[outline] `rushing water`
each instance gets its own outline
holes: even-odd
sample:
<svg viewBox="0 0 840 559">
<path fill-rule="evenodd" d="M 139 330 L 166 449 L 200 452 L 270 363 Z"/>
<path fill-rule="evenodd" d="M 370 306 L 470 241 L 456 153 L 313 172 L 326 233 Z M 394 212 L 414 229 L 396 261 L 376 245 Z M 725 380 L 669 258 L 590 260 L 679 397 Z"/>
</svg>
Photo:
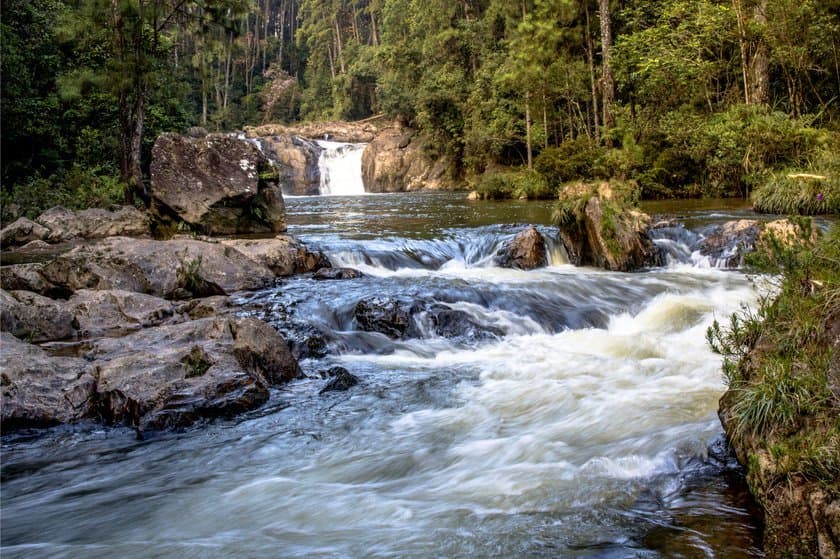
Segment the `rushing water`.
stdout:
<svg viewBox="0 0 840 559">
<path fill-rule="evenodd" d="M 331 195 L 352 196 L 366 194 L 361 172 L 362 157 L 366 144 L 354 144 L 320 140 L 315 142 L 324 150 L 320 154 L 318 164 L 320 176 L 319 194 L 324 195 Z"/>
<path fill-rule="evenodd" d="M 723 388 L 719 359 L 704 344 L 705 327 L 757 298 L 751 278 L 674 252 L 670 266 L 631 274 L 571 267 L 556 248 L 549 268 L 527 272 L 495 268 L 491 255 L 525 223 L 536 223 L 551 237 L 550 203 L 467 203 L 461 195 L 405 195 L 288 199 L 289 231 L 328 253 L 335 263 L 360 267 L 367 275 L 355 280 L 319 283 L 305 277 L 289 279 L 274 289 L 237 297 L 243 313 L 264 317 L 271 322 L 296 321 L 320 333 L 327 340 L 328 356 L 301 362 L 309 377 L 276 390 L 267 406 L 242 417 L 138 442 L 129 430 L 78 426 L 3 437 L 2 557 L 759 557 L 752 506 L 732 465 L 708 450 L 722 433 L 715 409 Z M 352 315 L 357 301 L 374 296 L 461 310 L 490 334 L 441 337 L 431 328 L 424 313 L 415 315 L 417 337 L 400 340 L 358 330 Z M 347 392 L 318 394 L 325 382 L 316 373 L 341 364 L 362 380 Z M 704 226 L 716 219 L 708 210 L 697 213 Z"/>
</svg>

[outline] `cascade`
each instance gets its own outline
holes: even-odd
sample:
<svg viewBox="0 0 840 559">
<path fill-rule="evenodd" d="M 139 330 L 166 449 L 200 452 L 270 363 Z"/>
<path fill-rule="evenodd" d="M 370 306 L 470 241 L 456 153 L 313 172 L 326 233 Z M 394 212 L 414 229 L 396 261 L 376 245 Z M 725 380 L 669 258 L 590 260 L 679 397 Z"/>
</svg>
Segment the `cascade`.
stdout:
<svg viewBox="0 0 840 559">
<path fill-rule="evenodd" d="M 319 191 L 321 195 L 357 195 L 366 194 L 361 173 L 362 155 L 366 144 L 352 144 L 320 140 L 316 142 L 323 150 L 319 158 L 320 186 Z"/>
</svg>

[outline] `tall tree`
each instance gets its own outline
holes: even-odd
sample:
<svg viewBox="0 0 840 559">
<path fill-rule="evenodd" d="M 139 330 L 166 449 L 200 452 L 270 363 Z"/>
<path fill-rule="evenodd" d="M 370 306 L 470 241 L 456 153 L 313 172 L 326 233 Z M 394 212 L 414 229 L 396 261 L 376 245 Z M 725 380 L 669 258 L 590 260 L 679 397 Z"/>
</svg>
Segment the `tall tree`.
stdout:
<svg viewBox="0 0 840 559">
<path fill-rule="evenodd" d="M 599 17 L 601 32 L 602 66 L 602 74 L 603 124 L 606 129 L 615 127 L 615 121 L 613 111 L 613 104 L 615 97 L 615 85 L 612 68 L 611 60 L 612 38 L 612 26 L 609 0 L 599 0 L 599 9 L 598 13 Z M 612 143 L 608 135 L 607 137 L 607 144 Z"/>
</svg>

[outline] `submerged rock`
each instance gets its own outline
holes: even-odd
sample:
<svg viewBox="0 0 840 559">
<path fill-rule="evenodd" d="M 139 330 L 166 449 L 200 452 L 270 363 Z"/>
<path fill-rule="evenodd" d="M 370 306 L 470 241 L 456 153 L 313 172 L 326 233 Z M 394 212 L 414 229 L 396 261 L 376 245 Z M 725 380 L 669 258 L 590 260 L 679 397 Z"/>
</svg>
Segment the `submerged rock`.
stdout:
<svg viewBox="0 0 840 559">
<path fill-rule="evenodd" d="M 504 336 L 504 332 L 496 327 L 481 324 L 466 312 L 450 308 L 441 304 L 436 304 L 424 311 L 426 316 L 430 323 L 432 333 L 438 336 L 446 338 L 462 338 L 474 341 Z"/>
<path fill-rule="evenodd" d="M 736 220 L 727 222 L 714 228 L 700 244 L 700 253 L 715 261 L 722 263 L 724 267 L 731 268 L 742 266 L 744 255 L 755 250 L 755 244 L 761 230 L 758 220 Z"/>
<path fill-rule="evenodd" d="M 351 268 L 331 268 L 320 268 L 313 274 L 313 279 L 318 280 L 338 280 L 357 279 L 363 277 L 363 273 L 358 270 Z"/>
<path fill-rule="evenodd" d="M 354 311 L 354 317 L 360 329 L 364 331 L 378 332 L 395 339 L 402 338 L 406 333 L 409 327 L 411 319 L 410 311 L 404 308 L 397 300 L 373 297 L 375 298 L 364 299 L 358 302 Z"/>
<path fill-rule="evenodd" d="M 350 373 L 345 368 L 337 366 L 325 371 L 320 372 L 321 378 L 330 378 L 326 385 L 318 393 L 323 394 L 327 392 L 336 391 L 345 391 L 358 384 L 360 380 L 356 376 Z"/>
<path fill-rule="evenodd" d="M 200 139 L 193 139 L 174 134 L 164 134 L 158 138 L 152 151 L 151 174 L 152 208 L 160 221 L 172 220 L 185 223 L 192 229 L 209 234 L 276 233 L 285 231 L 285 210 L 281 191 L 275 172 L 266 157 L 252 143 L 226 135 L 212 134 Z"/>
<path fill-rule="evenodd" d="M 535 227 L 531 226 L 516 235 L 513 239 L 498 251 L 495 257 L 495 261 L 500 267 L 527 270 L 547 266 L 547 256 L 545 239 Z"/>
</svg>

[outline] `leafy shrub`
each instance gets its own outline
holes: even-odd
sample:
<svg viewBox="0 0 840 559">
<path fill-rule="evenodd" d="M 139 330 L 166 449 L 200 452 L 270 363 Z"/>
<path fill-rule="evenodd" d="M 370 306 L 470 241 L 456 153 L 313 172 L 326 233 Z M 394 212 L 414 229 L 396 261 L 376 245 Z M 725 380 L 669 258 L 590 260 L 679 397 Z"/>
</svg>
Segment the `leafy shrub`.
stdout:
<svg viewBox="0 0 840 559">
<path fill-rule="evenodd" d="M 553 198 L 556 194 L 555 190 L 550 187 L 548 182 L 544 176 L 535 170 L 518 170 L 516 171 L 497 171 L 484 173 L 479 179 L 476 189 L 484 198 L 497 200 L 502 199 L 546 199 Z"/>
<path fill-rule="evenodd" d="M 584 136 L 564 142 L 556 147 L 550 147 L 543 149 L 535 159 L 534 164 L 535 169 L 544 176 L 550 185 L 557 185 L 577 179 L 586 179 L 592 177 L 594 164 L 604 153 L 604 149 Z"/>
</svg>

